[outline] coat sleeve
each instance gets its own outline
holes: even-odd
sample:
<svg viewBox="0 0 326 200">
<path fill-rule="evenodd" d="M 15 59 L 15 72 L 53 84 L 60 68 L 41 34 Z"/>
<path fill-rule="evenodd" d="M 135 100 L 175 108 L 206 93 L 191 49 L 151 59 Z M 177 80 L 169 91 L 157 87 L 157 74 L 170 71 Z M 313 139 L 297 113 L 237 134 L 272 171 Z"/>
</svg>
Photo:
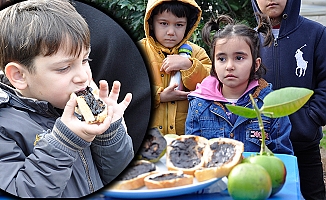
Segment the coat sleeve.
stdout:
<svg viewBox="0 0 326 200">
<path fill-rule="evenodd" d="M 305 58 L 308 62 L 308 66 L 306 73 L 312 74 L 310 77 L 308 76 L 306 81 L 305 79 L 298 81 L 293 82 L 293 84 L 300 84 L 299 87 L 306 87 L 313 90 L 314 92 L 307 103 L 301 108 L 293 114 L 288 117 L 290 117 L 293 129 L 292 132 L 296 134 L 291 134 L 291 141 L 298 143 L 301 145 L 307 144 L 308 145 L 312 145 L 312 143 L 319 144 L 321 139 L 323 135 L 321 127 L 326 125 L 326 58 L 325 54 L 326 34 L 326 27 L 319 28 L 319 30 L 317 26 L 309 26 L 309 27 L 300 31 L 300 33 L 306 30 L 315 30 L 309 34 L 313 39 L 311 44 L 307 42 L 310 46 L 313 46 L 310 51 L 305 54 L 310 58 Z M 318 34 L 314 33 L 318 30 Z"/>
<path fill-rule="evenodd" d="M 272 120 L 271 128 L 270 133 L 269 133 L 272 139 L 272 143 L 269 145 L 267 145 L 270 150 L 274 153 L 288 154 L 293 155 L 293 149 L 292 144 L 290 140 L 290 135 L 291 129 L 292 127 L 288 115 L 284 117 L 276 118 Z"/>
<path fill-rule="evenodd" d="M 155 80 L 158 77 L 152 77 L 151 88 L 151 93 L 153 101 L 153 106 L 154 108 L 158 108 L 161 104 L 160 98 L 160 94 L 165 88 L 156 83 L 155 84 Z M 146 59 L 149 59 L 149 56 L 147 55 L 151 55 L 152 50 L 148 49 L 150 48 L 147 41 L 147 38 L 143 38 L 137 42 L 137 44 L 143 55 L 143 56 L 147 62 L 149 63 L 150 61 Z M 151 66 L 154 64 L 152 63 L 148 66 L 148 70 L 151 71 L 153 71 L 154 76 L 156 75 L 154 74 L 160 74 L 160 72 L 155 72 L 158 68 L 155 67 L 157 66 Z"/>
<path fill-rule="evenodd" d="M 185 135 L 194 135 L 201 136 L 201 128 L 199 124 L 197 112 L 195 112 L 196 106 L 196 99 L 190 98 L 189 99 L 189 104 L 187 116 L 186 120 L 185 131 Z"/>
<path fill-rule="evenodd" d="M 202 48 L 194 44 L 192 44 L 193 51 L 193 55 L 190 59 L 193 63 L 191 67 L 189 69 L 185 70 L 181 70 L 183 83 L 187 89 L 188 88 L 191 91 L 195 90 L 197 83 L 200 83 L 203 79 L 209 75 L 212 64 L 210 59 L 205 50 Z"/>
<path fill-rule="evenodd" d="M 323 27 L 320 36 L 320 38 L 316 39 L 315 48 L 314 60 L 310 62 L 315 62 L 314 68 L 314 72 L 316 76 L 314 81 L 316 82 L 316 86 L 314 89 L 314 93 L 309 102 L 309 110 L 305 112 L 308 113 L 311 118 L 320 126 L 325 126 L 326 124 L 326 69 L 326 58 L 325 54 L 326 34 L 326 27 Z"/>
<path fill-rule="evenodd" d="M 21 197 L 60 197 L 65 189 L 68 181 L 71 177 L 73 163 L 74 163 L 78 155 L 76 150 L 86 148 L 90 146 L 90 144 L 80 138 L 72 132 L 58 119 L 55 124 L 53 131 L 44 133 L 40 140 L 36 144 L 31 154 L 27 155 L 25 153 L 17 144 L 14 140 L 7 136 L 5 132 L 1 132 L 0 139 L 1 150 L 0 155 L 1 160 L 0 163 L 0 187 L 5 191 L 14 195 Z"/>
<path fill-rule="evenodd" d="M 153 85 L 154 90 L 153 95 L 154 93 L 154 107 L 157 108 L 159 107 L 161 102 L 160 99 L 160 93 L 163 92 L 164 88 L 163 87 L 155 86 Z"/>
<path fill-rule="evenodd" d="M 127 133 L 122 123 L 122 117 L 121 119 L 113 123 L 110 127 L 104 134 L 96 136 L 91 146 L 94 160 L 97 166 L 104 185 L 109 183 L 124 170 L 131 161 L 134 156 L 133 146 L 131 138 Z"/>
</svg>

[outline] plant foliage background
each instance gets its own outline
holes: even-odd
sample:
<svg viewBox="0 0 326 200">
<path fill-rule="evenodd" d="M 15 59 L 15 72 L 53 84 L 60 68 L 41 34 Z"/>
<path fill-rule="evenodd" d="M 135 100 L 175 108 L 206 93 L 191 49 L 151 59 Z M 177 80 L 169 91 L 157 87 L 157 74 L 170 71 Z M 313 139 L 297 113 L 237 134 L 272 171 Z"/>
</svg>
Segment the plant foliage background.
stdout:
<svg viewBox="0 0 326 200">
<path fill-rule="evenodd" d="M 134 41 L 137 41 L 144 37 L 143 20 L 145 13 L 147 2 L 147 0 L 84 0 L 90 3 L 95 7 L 101 10 L 106 13 L 120 25 L 130 36 Z M 244 23 L 252 27 L 254 27 L 256 23 L 253 13 L 250 0 L 196 0 L 197 3 L 201 8 L 203 12 L 201 22 L 198 27 L 191 40 L 193 42 L 200 46 L 204 47 L 209 54 L 208 47 L 202 42 L 201 37 L 201 30 L 204 25 L 210 18 L 215 16 L 218 14 L 226 14 L 237 20 L 239 22 Z"/>
</svg>

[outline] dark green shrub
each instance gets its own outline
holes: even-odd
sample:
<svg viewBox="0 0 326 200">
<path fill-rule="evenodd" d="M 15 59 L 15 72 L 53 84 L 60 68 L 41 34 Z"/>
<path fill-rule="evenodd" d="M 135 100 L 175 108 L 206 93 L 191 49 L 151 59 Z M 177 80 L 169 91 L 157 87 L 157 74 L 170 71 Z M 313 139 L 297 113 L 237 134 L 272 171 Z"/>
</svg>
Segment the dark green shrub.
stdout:
<svg viewBox="0 0 326 200">
<path fill-rule="evenodd" d="M 122 26 L 134 41 L 137 41 L 144 37 L 143 20 L 145 13 L 147 2 L 147 0 L 85 0 L 91 3 L 106 13 Z M 201 23 L 199 24 L 198 28 L 193 35 L 191 41 L 203 47 L 208 51 L 208 47 L 202 42 L 201 37 L 201 30 L 204 25 L 209 19 L 210 17 L 218 15 L 216 13 L 223 14 L 227 14 L 237 20 L 247 24 L 252 27 L 254 27 L 256 23 L 253 13 L 251 5 L 250 0 L 198 0 L 196 1 L 203 11 Z"/>
</svg>

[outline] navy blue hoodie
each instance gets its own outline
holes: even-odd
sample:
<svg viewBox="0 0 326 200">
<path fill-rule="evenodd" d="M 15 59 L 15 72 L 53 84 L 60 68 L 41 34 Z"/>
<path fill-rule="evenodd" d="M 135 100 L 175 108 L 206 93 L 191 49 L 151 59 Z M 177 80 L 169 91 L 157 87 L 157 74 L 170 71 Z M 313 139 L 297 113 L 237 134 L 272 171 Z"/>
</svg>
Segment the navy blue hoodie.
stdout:
<svg viewBox="0 0 326 200">
<path fill-rule="evenodd" d="M 272 46 L 263 48 L 261 54 L 263 62 L 267 68 L 267 73 L 264 78 L 274 86 L 274 90 L 280 88 L 292 86 L 308 88 L 314 90 L 314 94 L 306 104 L 297 112 L 289 116 L 292 124 L 292 129 L 290 138 L 293 144 L 303 149 L 308 145 L 319 143 L 322 136 L 322 128 L 326 123 L 326 27 L 318 23 L 299 15 L 301 3 L 301 0 L 288 0 L 284 10 L 278 37 Z M 260 11 L 255 0 L 251 0 L 255 12 Z"/>
</svg>

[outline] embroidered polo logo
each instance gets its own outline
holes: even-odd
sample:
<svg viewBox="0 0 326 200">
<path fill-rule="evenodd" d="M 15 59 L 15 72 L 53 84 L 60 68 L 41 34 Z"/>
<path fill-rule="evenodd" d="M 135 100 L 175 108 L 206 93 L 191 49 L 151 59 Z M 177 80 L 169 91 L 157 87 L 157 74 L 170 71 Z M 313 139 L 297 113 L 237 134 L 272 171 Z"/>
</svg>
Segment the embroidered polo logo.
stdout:
<svg viewBox="0 0 326 200">
<path fill-rule="evenodd" d="M 262 139 L 262 136 L 261 131 L 253 130 L 250 131 L 250 136 L 248 137 L 258 139 Z M 266 131 L 265 133 L 265 139 L 268 140 L 269 140 L 269 135 Z"/>
<path fill-rule="evenodd" d="M 296 59 L 297 66 L 295 72 L 298 77 L 305 76 L 305 72 L 307 68 L 307 65 L 308 61 L 304 60 L 303 56 L 303 52 L 301 50 L 302 48 L 307 46 L 305 43 L 303 46 L 296 50 L 295 56 L 294 56 Z"/>
</svg>

